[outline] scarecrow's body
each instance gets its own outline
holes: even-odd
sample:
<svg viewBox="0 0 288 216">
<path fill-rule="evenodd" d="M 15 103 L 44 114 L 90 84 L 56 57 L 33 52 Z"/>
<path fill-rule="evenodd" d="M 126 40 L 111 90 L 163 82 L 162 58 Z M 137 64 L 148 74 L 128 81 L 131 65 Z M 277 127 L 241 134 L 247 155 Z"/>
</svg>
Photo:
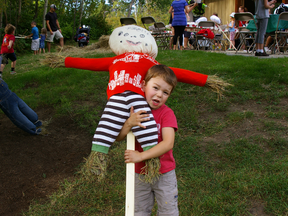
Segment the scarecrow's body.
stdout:
<svg viewBox="0 0 288 216">
<path fill-rule="evenodd" d="M 116 139 L 121 130 L 124 123 L 130 115 L 130 109 L 133 105 L 134 111 L 145 110 L 150 116 L 150 120 L 142 123 L 146 128 L 141 128 L 138 126 L 132 128 L 132 132 L 145 151 L 158 143 L 158 135 L 156 123 L 149 107 L 144 97 L 144 93 L 142 89 L 142 82 L 149 68 L 159 63 L 153 58 L 147 54 L 130 52 L 114 57 L 96 59 L 67 57 L 65 60 L 65 65 L 66 67 L 90 70 L 95 71 L 109 71 L 110 78 L 107 90 L 108 102 L 105 108 L 94 135 L 92 143 L 92 151 L 102 152 L 107 154 L 110 147 Z M 171 68 L 177 76 L 178 81 L 192 84 L 200 86 L 204 86 L 208 76 L 183 69 Z"/>
<path fill-rule="evenodd" d="M 122 26 L 114 30 L 110 37 L 109 41 L 110 47 L 117 56 L 104 58 L 77 58 L 67 57 L 65 60 L 65 66 L 71 68 L 75 68 L 96 71 L 109 71 L 110 78 L 107 90 L 107 95 L 109 100 L 105 108 L 93 138 L 92 147 L 92 151 L 102 152 L 107 154 L 110 147 L 116 139 L 125 121 L 130 115 L 130 109 L 132 105 L 135 112 L 145 109 L 150 116 L 150 121 L 141 122 L 147 128 L 133 127 L 132 132 L 145 151 L 158 143 L 158 136 L 157 127 L 149 106 L 144 97 L 144 93 L 142 89 L 142 83 L 149 68 L 159 63 L 155 60 L 158 50 L 155 40 L 151 34 L 147 30 L 137 26 Z M 208 76 L 183 69 L 171 68 L 177 76 L 178 81 L 200 86 L 204 86 Z"/>
</svg>

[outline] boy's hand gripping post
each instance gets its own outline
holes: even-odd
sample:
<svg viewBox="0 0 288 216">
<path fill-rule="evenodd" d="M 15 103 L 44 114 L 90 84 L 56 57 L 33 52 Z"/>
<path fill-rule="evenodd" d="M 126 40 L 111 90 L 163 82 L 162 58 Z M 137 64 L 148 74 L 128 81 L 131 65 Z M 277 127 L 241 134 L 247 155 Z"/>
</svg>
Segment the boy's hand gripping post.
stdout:
<svg viewBox="0 0 288 216">
<path fill-rule="evenodd" d="M 135 164 L 133 163 L 126 163 L 126 193 L 125 212 L 125 216 L 134 216 L 134 207 L 135 179 Z M 135 137 L 131 131 L 127 134 L 127 150 L 135 150 Z"/>
</svg>

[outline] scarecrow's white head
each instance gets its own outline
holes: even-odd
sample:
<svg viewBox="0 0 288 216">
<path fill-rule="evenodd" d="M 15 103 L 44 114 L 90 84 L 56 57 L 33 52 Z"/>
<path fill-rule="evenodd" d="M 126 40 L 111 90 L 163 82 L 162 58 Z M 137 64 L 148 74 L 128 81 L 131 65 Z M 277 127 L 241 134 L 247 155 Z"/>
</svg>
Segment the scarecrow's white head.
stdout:
<svg viewBox="0 0 288 216">
<path fill-rule="evenodd" d="M 114 30 L 111 35 L 109 39 L 109 43 L 110 47 L 112 50 L 116 55 L 120 55 L 129 52 L 138 52 L 150 55 L 151 57 L 156 58 L 158 51 L 157 45 L 155 40 L 151 33 L 145 29 L 141 27 L 133 25 L 128 25 L 120 27 L 119 27 Z"/>
</svg>

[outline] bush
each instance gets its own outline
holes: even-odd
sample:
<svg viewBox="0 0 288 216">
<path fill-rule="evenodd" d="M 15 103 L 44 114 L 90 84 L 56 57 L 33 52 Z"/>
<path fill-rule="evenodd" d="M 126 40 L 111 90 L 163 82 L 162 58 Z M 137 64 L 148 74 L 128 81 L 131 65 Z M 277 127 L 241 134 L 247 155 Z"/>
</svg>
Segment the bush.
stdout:
<svg viewBox="0 0 288 216">
<path fill-rule="evenodd" d="M 63 25 L 61 25 L 61 29 L 63 37 L 65 38 L 63 39 L 69 39 L 73 38 L 74 35 L 72 23 L 68 24 L 70 23 L 66 23 Z"/>
<path fill-rule="evenodd" d="M 13 46 L 15 53 L 20 54 L 22 54 L 29 53 L 31 49 L 31 40 L 20 39 L 16 39 L 15 41 L 14 48 Z"/>
</svg>

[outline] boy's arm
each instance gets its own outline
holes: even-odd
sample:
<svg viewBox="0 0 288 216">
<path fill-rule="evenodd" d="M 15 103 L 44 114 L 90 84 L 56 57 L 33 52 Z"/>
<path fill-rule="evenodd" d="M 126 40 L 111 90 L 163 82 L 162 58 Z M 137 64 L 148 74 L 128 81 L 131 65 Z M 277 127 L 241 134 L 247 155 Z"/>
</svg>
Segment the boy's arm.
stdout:
<svg viewBox="0 0 288 216">
<path fill-rule="evenodd" d="M 145 114 L 146 112 L 145 110 L 141 110 L 136 113 L 134 113 L 134 109 L 132 106 L 130 112 L 130 117 L 126 120 L 117 138 L 116 137 L 116 141 L 120 141 L 124 139 L 131 129 L 132 127 L 137 126 L 144 128 L 147 128 L 140 123 L 143 121 L 145 121 L 150 120 L 149 115 L 150 114 Z"/>
<path fill-rule="evenodd" d="M 29 34 L 31 35 L 25 36 L 25 38 L 29 38 L 33 36 L 33 33 Z"/>
<path fill-rule="evenodd" d="M 12 49 L 11 48 L 13 44 L 13 40 L 11 40 L 10 39 L 9 44 L 7 47 L 8 49 Z"/>
<path fill-rule="evenodd" d="M 136 163 L 147 160 L 149 159 L 158 157 L 164 154 L 172 149 L 174 145 L 175 135 L 175 129 L 171 127 L 164 127 L 166 128 L 162 128 L 162 135 L 163 141 L 162 141 L 150 149 L 146 151 L 141 152 L 130 150 L 126 150 L 125 153 L 124 157 L 126 163 Z"/>
</svg>

